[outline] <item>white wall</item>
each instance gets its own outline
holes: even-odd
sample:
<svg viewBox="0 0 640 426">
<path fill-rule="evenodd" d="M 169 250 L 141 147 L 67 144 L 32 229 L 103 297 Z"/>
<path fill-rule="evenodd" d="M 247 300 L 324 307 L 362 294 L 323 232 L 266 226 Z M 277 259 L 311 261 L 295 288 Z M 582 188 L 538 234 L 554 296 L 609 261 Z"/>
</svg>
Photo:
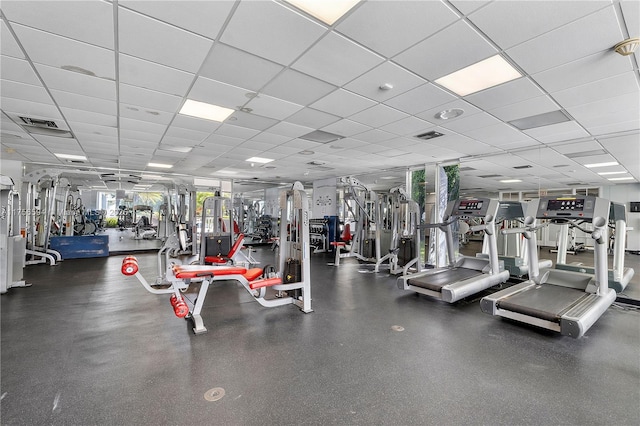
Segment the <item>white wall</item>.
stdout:
<svg viewBox="0 0 640 426">
<path fill-rule="evenodd" d="M 0 160 L 0 174 L 8 176 L 12 178 L 15 185 L 15 189 L 20 192 L 22 187 L 23 167 L 23 163 L 19 161 L 7 160 Z"/>
</svg>

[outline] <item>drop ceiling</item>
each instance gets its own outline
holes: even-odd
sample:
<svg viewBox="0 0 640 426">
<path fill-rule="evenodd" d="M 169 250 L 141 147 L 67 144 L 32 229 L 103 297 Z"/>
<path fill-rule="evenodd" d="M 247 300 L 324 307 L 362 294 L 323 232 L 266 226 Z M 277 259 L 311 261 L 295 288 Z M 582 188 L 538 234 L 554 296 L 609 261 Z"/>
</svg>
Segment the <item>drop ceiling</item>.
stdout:
<svg viewBox="0 0 640 426">
<path fill-rule="evenodd" d="M 330 27 L 283 1 L 1 1 L 1 127 L 2 159 L 22 161 L 31 169 L 49 167 L 141 176 L 140 182 L 153 181 L 151 163 L 172 164 L 167 176 L 235 179 L 265 185 L 349 175 L 389 176 L 408 167 L 456 161 L 462 163 L 462 187 L 489 190 L 530 190 L 632 183 L 640 181 L 640 95 L 639 54 L 623 57 L 611 48 L 626 38 L 640 36 L 640 1 L 362 1 Z M 462 97 L 436 84 L 434 80 L 499 53 L 523 75 L 518 79 Z M 178 114 L 187 98 L 236 110 L 222 123 Z M 20 116 L 50 120 L 73 133 L 73 139 L 26 132 Z M 509 122 L 560 110 L 569 121 L 522 130 Z M 318 130 L 344 137 L 325 144 L 300 137 Z M 455 108 L 465 110 L 461 116 L 444 121 L 435 117 L 438 112 Z M 55 153 L 87 156 L 85 163 L 62 161 Z M 616 161 L 618 166 L 586 169 L 585 163 Z M 414 136 L 432 131 L 444 134 L 427 142 Z M 252 156 L 274 159 L 265 165 L 244 161 Z M 614 176 L 632 179 L 609 182 L 610 171 L 625 172 Z M 507 179 L 520 179 L 520 183 L 500 183 Z M 599 153 L 593 156 L 579 154 L 590 151 Z"/>
</svg>

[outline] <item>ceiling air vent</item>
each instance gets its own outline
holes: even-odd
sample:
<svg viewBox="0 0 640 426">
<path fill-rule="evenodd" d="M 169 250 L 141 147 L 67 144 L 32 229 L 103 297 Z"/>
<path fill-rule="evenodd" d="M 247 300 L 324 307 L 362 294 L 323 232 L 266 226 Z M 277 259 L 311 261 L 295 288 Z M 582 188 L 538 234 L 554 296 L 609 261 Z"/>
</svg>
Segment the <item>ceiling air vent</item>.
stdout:
<svg viewBox="0 0 640 426">
<path fill-rule="evenodd" d="M 314 160 L 307 163 L 308 165 L 315 166 L 322 166 L 326 164 L 326 162 Z"/>
<path fill-rule="evenodd" d="M 428 131 L 430 132 L 423 133 L 415 136 L 416 138 L 424 140 L 427 140 L 442 136 L 445 135 L 436 131 Z"/>
<path fill-rule="evenodd" d="M 459 168 L 459 171 L 468 171 L 477 170 L 471 167 L 466 166 L 464 167 Z"/>
<path fill-rule="evenodd" d="M 491 178 L 500 177 L 503 175 L 495 174 L 492 174 L 488 175 L 482 175 L 477 177 L 484 178 Z"/>
<path fill-rule="evenodd" d="M 601 149 L 595 149 L 597 150 L 584 151 L 580 152 L 568 153 L 563 154 L 567 157 L 571 158 L 575 158 L 591 156 L 602 155 L 607 153 L 605 150 Z"/>
<path fill-rule="evenodd" d="M 32 134 L 51 136 L 66 138 L 73 138 L 73 135 L 71 131 L 59 128 L 59 127 L 55 122 L 51 120 L 31 118 L 29 117 L 19 116 L 19 119 L 23 122 L 22 126 L 25 131 Z"/>
<path fill-rule="evenodd" d="M 345 137 L 340 135 L 339 135 L 319 130 L 316 130 L 306 134 L 298 137 L 301 139 L 324 144 L 336 141 Z"/>
<path fill-rule="evenodd" d="M 517 169 L 523 169 L 532 168 L 532 166 L 530 165 L 523 165 L 519 166 L 515 166 L 512 168 Z"/>
</svg>

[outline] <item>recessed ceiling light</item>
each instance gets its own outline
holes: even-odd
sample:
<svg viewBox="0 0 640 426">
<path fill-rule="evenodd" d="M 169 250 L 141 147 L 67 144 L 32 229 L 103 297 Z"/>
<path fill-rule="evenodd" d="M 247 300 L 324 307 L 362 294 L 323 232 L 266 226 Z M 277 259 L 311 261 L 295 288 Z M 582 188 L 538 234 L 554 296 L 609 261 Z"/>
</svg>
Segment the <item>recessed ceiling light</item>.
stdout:
<svg viewBox="0 0 640 426">
<path fill-rule="evenodd" d="M 180 114 L 221 122 L 228 118 L 235 110 L 207 103 L 187 99 L 180 111 Z"/>
<path fill-rule="evenodd" d="M 237 171 L 229 170 L 221 170 L 219 171 L 213 172 L 212 174 L 217 174 L 234 175 L 239 173 Z"/>
<path fill-rule="evenodd" d="M 302 150 L 304 151 L 300 151 L 299 154 L 304 155 L 312 155 L 316 152 L 309 150 Z"/>
<path fill-rule="evenodd" d="M 434 117 L 438 119 L 446 120 L 455 118 L 463 114 L 464 110 L 457 108 L 453 108 L 455 109 L 449 109 L 438 112 Z"/>
<path fill-rule="evenodd" d="M 500 55 L 496 55 L 491 57 L 450 74 L 435 80 L 436 83 L 452 91 L 460 96 L 464 96 L 513 80 L 522 76 L 518 71 L 514 68 Z"/>
<path fill-rule="evenodd" d="M 248 162 L 259 163 L 263 164 L 268 163 L 274 161 L 274 159 L 271 159 L 259 157 L 251 157 L 251 158 L 244 160 Z"/>
<path fill-rule="evenodd" d="M 170 151 L 174 152 L 187 153 L 191 152 L 193 148 L 192 147 L 180 146 L 160 146 L 159 149 L 161 150 Z"/>
<path fill-rule="evenodd" d="M 164 168 L 168 169 L 173 167 L 173 165 L 160 163 L 154 163 L 150 162 L 147 166 L 150 167 L 160 168 Z"/>
<path fill-rule="evenodd" d="M 500 180 L 499 182 L 504 183 L 513 183 L 522 182 L 522 180 L 518 179 L 508 179 L 504 180 Z"/>
<path fill-rule="evenodd" d="M 616 166 L 620 164 L 617 162 L 604 162 L 602 163 L 597 163 L 589 164 L 585 164 L 584 167 L 590 168 L 594 168 L 612 166 Z"/>
<path fill-rule="evenodd" d="M 608 178 L 608 180 L 613 181 L 631 180 L 635 179 L 633 178 L 635 177 L 620 177 L 616 178 Z"/>
<path fill-rule="evenodd" d="M 312 0 L 285 0 L 285 1 L 311 15 L 329 25 L 332 25 L 341 17 L 357 4 L 359 0 L 324 1 Z"/>
<path fill-rule="evenodd" d="M 55 153 L 53 154 L 59 158 L 64 159 L 74 160 L 85 161 L 87 160 L 86 156 L 69 154 L 68 154 Z"/>
<path fill-rule="evenodd" d="M 624 174 L 628 172 L 624 171 L 612 171 L 610 172 L 599 172 L 598 175 L 607 175 Z"/>
</svg>

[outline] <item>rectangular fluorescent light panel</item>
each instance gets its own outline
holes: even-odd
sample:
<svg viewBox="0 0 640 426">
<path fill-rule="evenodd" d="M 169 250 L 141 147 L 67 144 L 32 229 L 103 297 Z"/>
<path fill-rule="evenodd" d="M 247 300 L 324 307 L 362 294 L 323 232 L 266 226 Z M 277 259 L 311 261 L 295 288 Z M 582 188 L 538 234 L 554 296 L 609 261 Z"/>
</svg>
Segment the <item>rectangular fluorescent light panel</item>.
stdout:
<svg viewBox="0 0 640 426">
<path fill-rule="evenodd" d="M 61 159 L 77 160 L 81 161 L 85 161 L 87 160 L 86 156 L 69 154 L 54 153 L 55 156 Z"/>
<path fill-rule="evenodd" d="M 284 0 L 288 3 L 329 25 L 333 25 L 337 20 L 345 14 L 359 2 L 359 0 Z"/>
<path fill-rule="evenodd" d="M 518 179 L 508 179 L 506 180 L 500 180 L 501 183 L 513 183 L 522 182 L 522 180 Z"/>
<path fill-rule="evenodd" d="M 222 122 L 232 114 L 235 110 L 207 103 L 187 99 L 180 111 L 181 114 L 214 121 Z"/>
<path fill-rule="evenodd" d="M 612 166 L 617 166 L 619 165 L 618 162 L 604 162 L 602 163 L 597 163 L 589 164 L 585 164 L 584 167 L 590 168 L 594 168 Z"/>
<path fill-rule="evenodd" d="M 252 157 L 244 161 L 264 164 L 271 162 L 275 160 L 271 159 L 258 157 Z"/>
<path fill-rule="evenodd" d="M 598 175 L 607 175 L 624 174 L 628 172 L 624 171 L 613 171 L 611 172 L 599 172 Z"/>
<path fill-rule="evenodd" d="M 562 111 L 558 110 L 522 118 L 507 122 L 520 130 L 526 130 L 550 125 L 568 121 L 571 120 Z"/>
<path fill-rule="evenodd" d="M 618 178 L 610 178 L 607 180 L 614 181 L 631 180 L 635 179 L 632 177 L 620 177 Z"/>
<path fill-rule="evenodd" d="M 213 175 L 219 174 L 230 175 L 235 175 L 239 173 L 237 171 L 229 170 L 220 170 L 218 171 L 210 173 Z"/>
<path fill-rule="evenodd" d="M 500 55 L 496 55 L 491 57 L 450 74 L 435 80 L 436 83 L 452 91 L 460 96 L 465 96 L 518 78 L 523 76 L 514 68 Z"/>
<path fill-rule="evenodd" d="M 155 163 L 148 163 L 147 167 L 164 168 L 168 169 L 173 167 L 173 166 L 169 164 Z"/>
<path fill-rule="evenodd" d="M 184 153 L 188 153 L 192 151 L 193 147 L 179 146 L 160 146 L 159 148 L 160 150 L 176 152 Z"/>
</svg>

